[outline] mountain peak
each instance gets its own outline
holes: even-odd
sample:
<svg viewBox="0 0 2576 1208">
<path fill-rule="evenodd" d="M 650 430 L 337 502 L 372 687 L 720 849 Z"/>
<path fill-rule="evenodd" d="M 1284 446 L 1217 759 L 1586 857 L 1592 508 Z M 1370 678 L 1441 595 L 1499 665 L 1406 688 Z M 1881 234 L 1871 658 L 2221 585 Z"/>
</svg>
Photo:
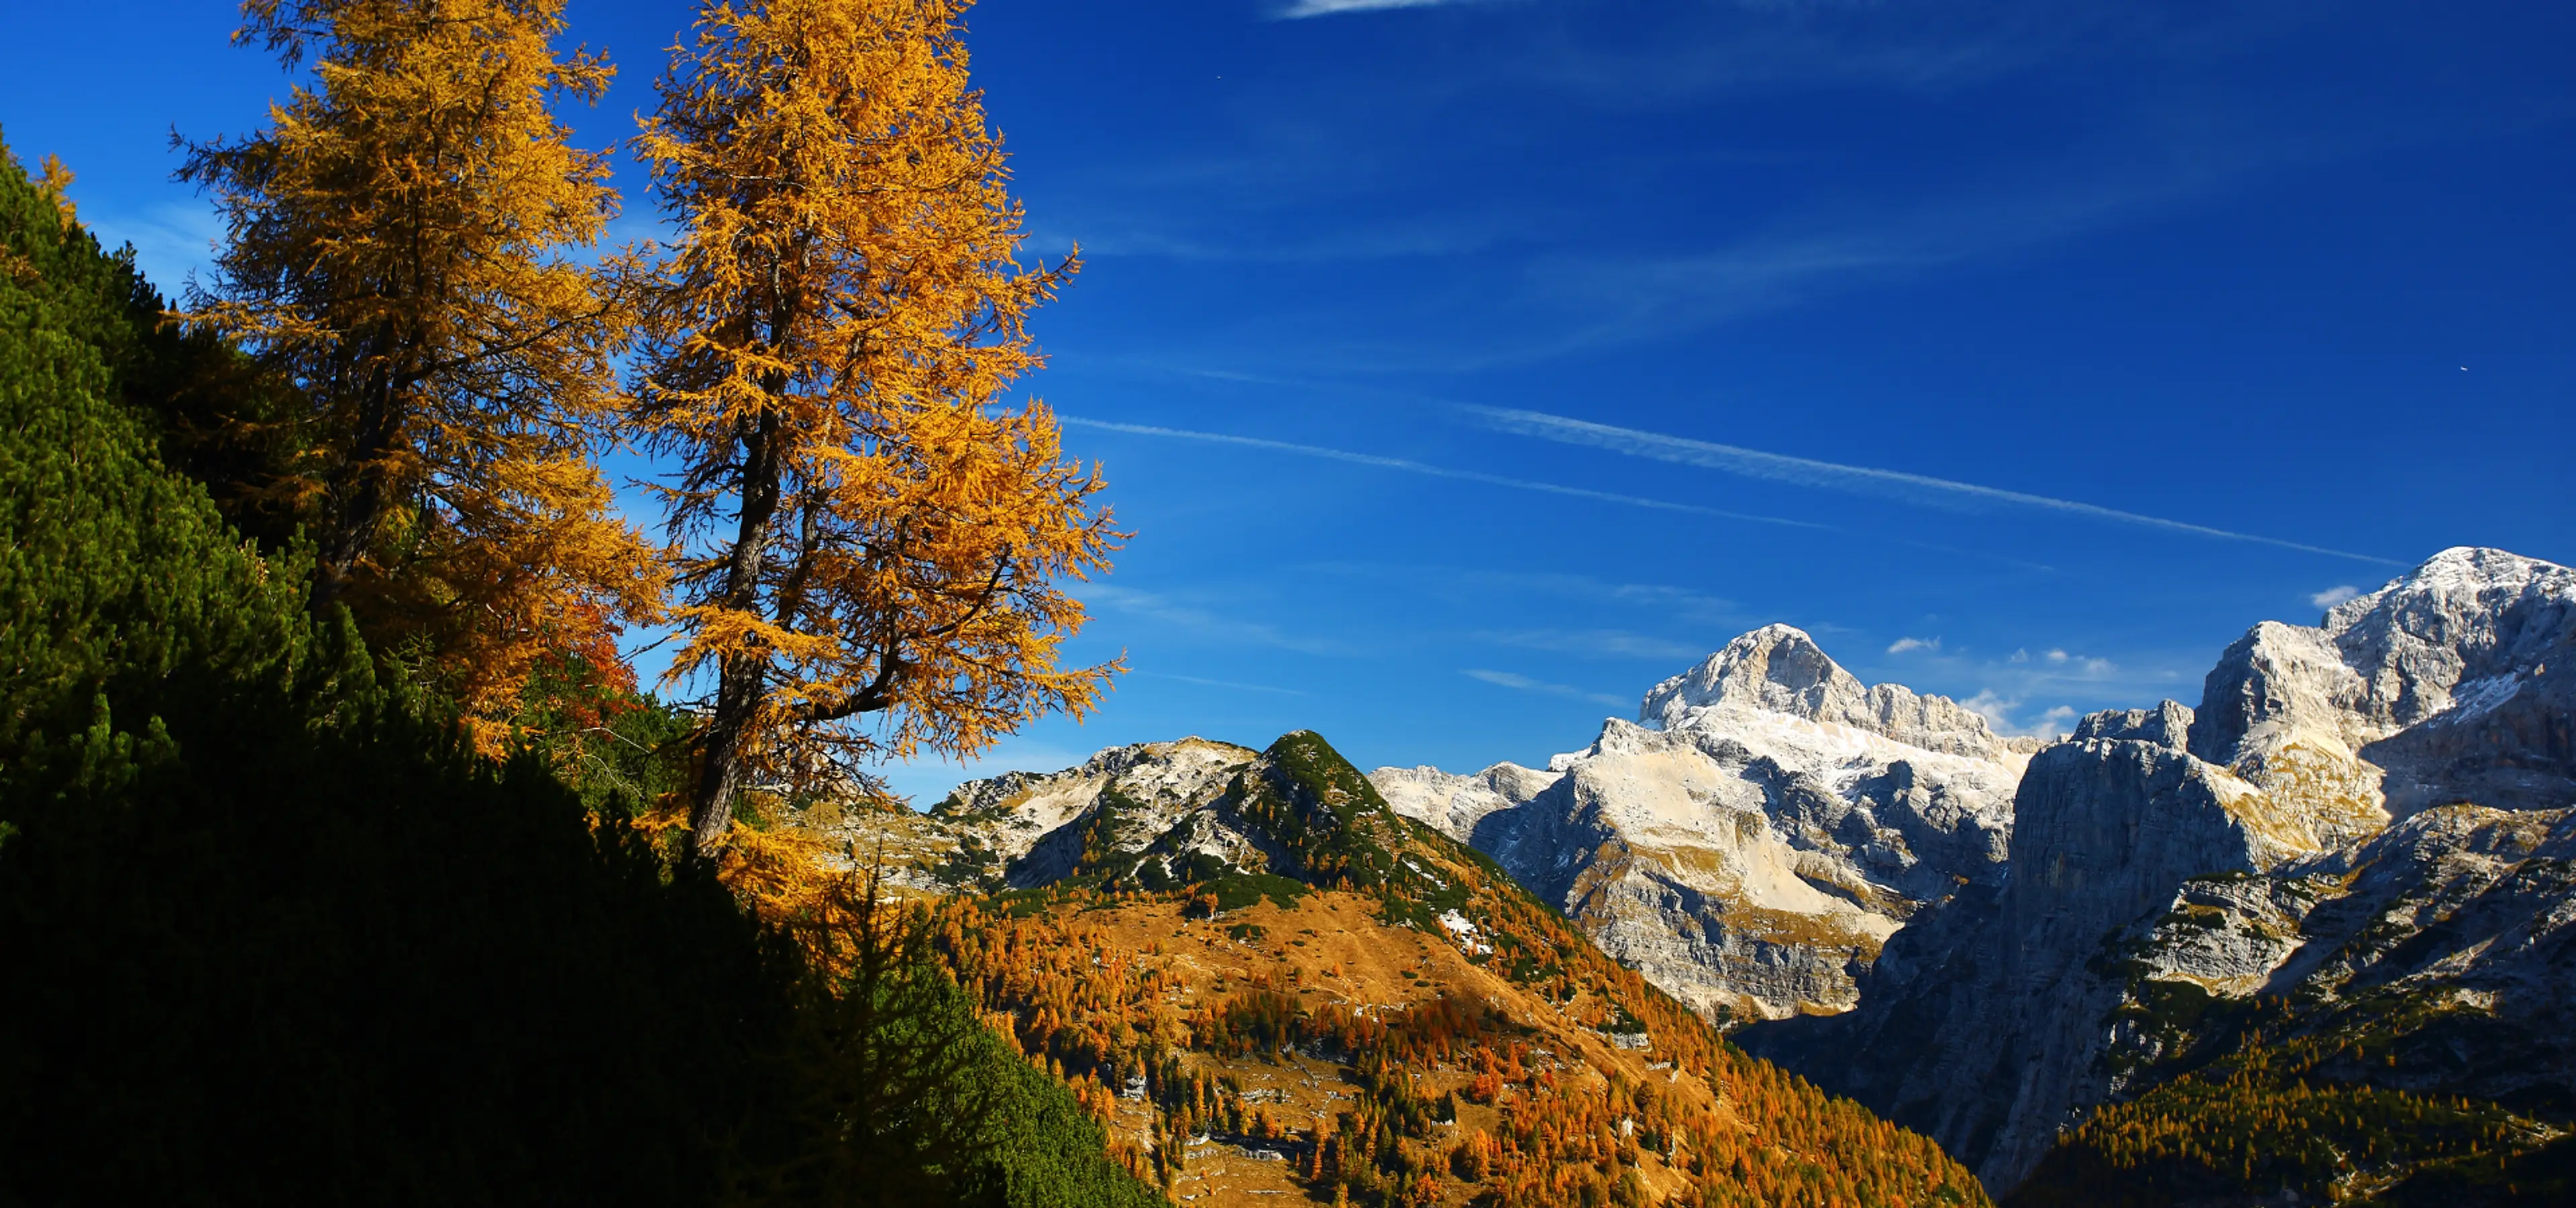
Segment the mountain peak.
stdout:
<svg viewBox="0 0 2576 1208">
<path fill-rule="evenodd" d="M 2208 676 L 2189 739 L 2193 755 L 2229 767 L 2280 799 L 2295 800 L 2349 820 L 2343 831 L 2365 833 L 2420 808 L 2465 799 L 2492 806 L 2534 808 L 2564 804 L 2576 773 L 2563 741 L 2550 738 L 2576 691 L 2548 670 L 2576 663 L 2576 570 L 2492 548 L 2456 547 L 2441 552 L 2374 592 L 2339 605 L 2315 628 L 2264 621 L 2231 646 Z"/>
<path fill-rule="evenodd" d="M 2330 636 L 2373 627 L 2372 618 L 2483 605 L 2491 609 L 2524 598 L 2550 599 L 2562 603 L 2576 603 L 2576 570 L 2495 548 L 2460 546 L 2441 551 L 2378 590 L 2338 605 L 2327 614 L 2321 626 Z"/>
<path fill-rule="evenodd" d="M 2418 584 L 2429 586 L 2460 584 L 2475 586 L 2516 587 L 2552 572 L 2566 574 L 2568 568 L 2494 547 L 2455 546 L 2436 553 L 2391 587 Z"/>
<path fill-rule="evenodd" d="M 1991 759 L 2004 758 L 2007 749 L 1983 717 L 1944 697 L 1921 695 L 1900 684 L 1865 685 L 1838 664 L 1804 630 L 1776 622 L 1740 635 L 1689 671 L 1659 683 L 1645 695 L 1638 714 L 1641 724 L 1675 731 L 1722 710 L 1744 709 L 1858 729 L 1933 751 Z"/>
<path fill-rule="evenodd" d="M 1816 720 L 1832 701 L 1864 695 L 1866 688 L 1836 663 L 1802 630 L 1777 622 L 1743 634 L 1687 672 L 1661 682 L 1648 692 L 1639 709 L 1640 722 L 1677 729 L 1687 712 L 1727 703 Z"/>
</svg>

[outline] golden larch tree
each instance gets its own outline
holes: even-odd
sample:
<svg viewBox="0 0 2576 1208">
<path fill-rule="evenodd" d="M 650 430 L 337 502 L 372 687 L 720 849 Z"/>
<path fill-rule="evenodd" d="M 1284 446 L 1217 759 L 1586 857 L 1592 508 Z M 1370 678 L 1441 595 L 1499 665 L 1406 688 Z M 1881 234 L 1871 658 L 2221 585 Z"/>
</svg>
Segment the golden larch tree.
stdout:
<svg viewBox="0 0 2576 1208">
<path fill-rule="evenodd" d="M 1005 405 L 1008 384 L 1041 364 L 1025 319 L 1075 271 L 1076 261 L 1021 266 L 1022 210 L 1008 194 L 1003 152 L 969 83 L 961 0 L 777 0 L 762 6 L 710 5 L 674 59 L 637 145 L 679 234 L 652 266 L 642 305 L 646 351 L 633 406 L 652 448 L 678 465 L 663 493 L 678 547 L 676 618 L 686 638 L 665 682 L 710 682 L 689 820 L 701 854 L 721 846 L 744 783 L 797 784 L 874 759 L 974 754 L 1041 713 L 1089 709 L 1118 666 L 1060 667 L 1059 649 L 1085 618 L 1061 584 L 1103 569 L 1117 544 L 1097 473 L 1063 457 L 1058 424 L 1042 404 Z"/>
<path fill-rule="evenodd" d="M 67 230 L 77 223 L 77 211 L 68 191 L 75 176 L 58 156 L 49 154 L 42 163 L 37 185 L 39 194 L 54 205 L 61 223 Z"/>
<path fill-rule="evenodd" d="M 227 227 L 211 287 L 193 292 L 189 318 L 235 338 L 294 387 L 300 458 L 264 490 L 301 516 L 317 547 L 316 608 L 348 603 L 371 638 L 396 651 L 419 653 L 458 696 L 482 746 L 497 749 L 536 661 L 603 647 L 603 634 L 658 607 L 661 567 L 642 534 L 613 517 L 613 496 L 591 455 L 618 398 L 613 360 L 627 320 L 582 256 L 617 209 L 604 157 L 572 147 L 552 108 L 559 98 L 594 101 L 613 75 L 602 57 L 553 49 L 564 28 L 561 0 L 248 0 L 236 43 L 261 43 L 292 68 L 311 61 L 310 80 L 270 109 L 270 127 L 247 138 L 189 144 L 181 176 L 211 191 Z"/>
</svg>

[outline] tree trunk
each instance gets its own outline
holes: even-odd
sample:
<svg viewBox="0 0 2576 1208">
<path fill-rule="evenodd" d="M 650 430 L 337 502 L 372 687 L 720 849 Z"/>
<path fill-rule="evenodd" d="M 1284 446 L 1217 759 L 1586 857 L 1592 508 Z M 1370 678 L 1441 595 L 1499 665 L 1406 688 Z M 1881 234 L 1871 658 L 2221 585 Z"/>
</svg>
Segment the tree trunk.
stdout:
<svg viewBox="0 0 2576 1208">
<path fill-rule="evenodd" d="M 387 501 L 385 461 L 401 428 L 391 374 L 380 367 L 367 385 L 346 461 L 334 470 L 326 501 L 324 531 L 318 535 L 317 564 L 312 596 L 312 610 L 319 615 L 345 592 L 359 563 L 367 556 Z"/>
<path fill-rule="evenodd" d="M 756 710 L 762 685 L 762 666 L 755 658 L 729 657 L 720 662 L 717 702 L 704 734 L 701 763 L 690 819 L 694 851 L 702 858 L 713 859 L 730 827 L 733 799 L 741 779 L 740 747 Z"/>
<path fill-rule="evenodd" d="M 766 652 L 753 650 L 730 654 L 719 660 L 717 702 L 703 733 L 702 761 L 692 803 L 691 822 L 694 849 L 701 858 L 713 859 L 729 829 L 733 798 L 740 785 L 743 741 L 755 719 L 765 686 Z M 780 444 L 775 412 L 765 410 L 745 437 L 742 501 L 737 536 L 729 556 L 720 602 L 725 608 L 749 612 L 759 607 L 759 587 L 767 546 L 782 494 Z"/>
</svg>

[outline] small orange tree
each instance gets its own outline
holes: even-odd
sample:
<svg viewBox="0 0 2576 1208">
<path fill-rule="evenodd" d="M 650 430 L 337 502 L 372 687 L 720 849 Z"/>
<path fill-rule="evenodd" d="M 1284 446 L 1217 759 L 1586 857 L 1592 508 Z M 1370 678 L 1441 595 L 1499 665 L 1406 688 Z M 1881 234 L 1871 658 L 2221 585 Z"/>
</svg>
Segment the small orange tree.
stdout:
<svg viewBox="0 0 2576 1208">
<path fill-rule="evenodd" d="M 1057 653 L 1085 613 L 1057 584 L 1104 568 L 1117 543 L 1096 472 L 1062 457 L 1059 427 L 1043 405 L 1003 406 L 1007 385 L 1041 363 L 1024 321 L 1074 273 L 1077 262 L 1021 267 L 1022 210 L 1009 195 L 1002 151 L 970 86 L 960 19 L 968 0 L 773 0 L 765 5 L 704 7 L 693 44 L 679 48 L 636 145 L 681 233 L 649 270 L 642 309 L 646 348 L 633 411 L 652 448 L 682 467 L 663 490 L 679 560 L 677 620 L 687 637 L 668 682 L 712 673 L 689 820 L 702 855 L 721 845 L 745 777 L 794 783 L 865 758 L 974 754 L 1038 714 L 1089 709 L 1118 665 L 1061 669 Z"/>
<path fill-rule="evenodd" d="M 347 602 L 381 647 L 422 641 L 492 748 L 530 670 L 541 658 L 596 646 L 604 628 L 652 611 L 660 570 L 642 536 L 611 517 L 611 493 L 588 453 L 595 422 L 613 413 L 616 308 L 573 253 L 594 241 L 616 208 L 602 157 L 570 147 L 550 105 L 558 96 L 595 100 L 613 71 L 589 53 L 556 56 L 563 0 L 248 0 L 236 43 L 260 42 L 291 66 L 312 60 L 312 80 L 271 110 L 269 128 L 247 138 L 190 144 L 181 176 L 211 191 L 228 228 L 212 287 L 191 297 L 192 319 L 235 337 L 294 386 L 301 457 L 265 489 L 299 513 L 317 543 L 316 608 Z"/>
<path fill-rule="evenodd" d="M 41 174 L 37 179 L 37 189 L 40 196 L 52 203 L 63 226 L 69 230 L 77 221 L 76 208 L 67 191 L 75 176 L 57 156 L 49 154 L 41 164 Z"/>
</svg>

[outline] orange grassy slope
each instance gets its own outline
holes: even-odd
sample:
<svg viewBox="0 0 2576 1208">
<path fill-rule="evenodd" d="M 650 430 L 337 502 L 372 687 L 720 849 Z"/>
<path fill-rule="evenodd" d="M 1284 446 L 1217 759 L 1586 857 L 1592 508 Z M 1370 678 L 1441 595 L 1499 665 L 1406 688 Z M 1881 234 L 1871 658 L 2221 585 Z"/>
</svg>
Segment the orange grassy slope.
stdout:
<svg viewBox="0 0 2576 1208">
<path fill-rule="evenodd" d="M 1796 1205 L 1881 1208 L 1987 1204 L 1978 1183 L 1933 1144 L 1731 1048 L 1695 1015 L 1598 951 L 1481 856 L 1386 809 L 1356 772 L 1312 735 L 1295 735 L 1261 757 L 1293 762 L 1294 775 L 1238 778 L 1234 817 L 1301 816 L 1298 833 L 1277 836 L 1267 868 L 1226 870 L 1207 883 L 1151 892 L 1115 873 L 1133 864 L 1115 850 L 1058 884 L 987 897 L 960 894 L 937 900 L 943 949 L 960 979 L 1022 1051 L 1068 1080 L 1112 1131 L 1131 1166 L 1186 1204 Z M 1263 894 L 1220 892 L 1251 876 Z"/>
</svg>

